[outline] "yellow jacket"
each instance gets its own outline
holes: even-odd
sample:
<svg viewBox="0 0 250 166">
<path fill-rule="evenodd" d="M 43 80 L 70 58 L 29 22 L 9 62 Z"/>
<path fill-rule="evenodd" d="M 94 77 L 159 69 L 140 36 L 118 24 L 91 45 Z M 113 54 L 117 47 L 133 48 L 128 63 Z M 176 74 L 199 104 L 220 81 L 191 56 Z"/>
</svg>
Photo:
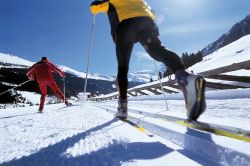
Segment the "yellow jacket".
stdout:
<svg viewBox="0 0 250 166">
<path fill-rule="evenodd" d="M 101 0 L 97 1 L 94 1 L 91 5 L 91 11 L 93 14 L 97 14 L 101 12 L 103 12 L 107 14 L 108 15 L 111 26 L 112 31 L 114 31 L 120 22 L 127 19 L 137 17 L 149 17 L 153 20 L 155 20 L 155 16 L 151 9 L 144 0 Z"/>
</svg>

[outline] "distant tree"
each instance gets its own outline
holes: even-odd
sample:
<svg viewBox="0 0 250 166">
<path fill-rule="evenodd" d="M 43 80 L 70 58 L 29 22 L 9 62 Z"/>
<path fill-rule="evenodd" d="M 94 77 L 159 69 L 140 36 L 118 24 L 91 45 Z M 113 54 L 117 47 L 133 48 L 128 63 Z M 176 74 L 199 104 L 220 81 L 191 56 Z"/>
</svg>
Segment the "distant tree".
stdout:
<svg viewBox="0 0 250 166">
<path fill-rule="evenodd" d="M 202 52 L 200 51 L 196 52 L 198 53 L 194 53 L 188 54 L 187 52 L 183 53 L 181 59 L 185 67 L 186 68 L 187 68 L 203 60 Z"/>
</svg>

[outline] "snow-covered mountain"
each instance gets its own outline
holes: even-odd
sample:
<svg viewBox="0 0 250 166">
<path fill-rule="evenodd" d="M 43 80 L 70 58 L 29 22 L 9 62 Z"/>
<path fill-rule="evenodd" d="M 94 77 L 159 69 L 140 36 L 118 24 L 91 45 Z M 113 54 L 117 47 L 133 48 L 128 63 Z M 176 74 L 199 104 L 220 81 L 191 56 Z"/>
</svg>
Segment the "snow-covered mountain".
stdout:
<svg viewBox="0 0 250 166">
<path fill-rule="evenodd" d="M 203 49 L 202 50 L 202 54 L 205 56 L 212 53 L 213 52 L 224 46 L 225 46 L 233 42 L 246 35 L 250 34 L 250 15 L 247 15 L 244 19 L 234 25 L 233 26 L 227 33 L 222 35 L 220 38 Z"/>
<path fill-rule="evenodd" d="M 6 66 L 18 68 L 26 68 L 31 66 L 36 62 L 32 62 L 28 60 L 21 58 L 20 57 L 7 54 L 0 53 L 0 66 Z M 68 67 L 62 65 L 58 65 L 58 67 L 62 70 L 67 73 L 69 73 L 78 77 L 82 78 L 86 78 L 86 74 L 85 72 L 81 72 Z M 93 79 L 99 80 L 103 80 L 114 81 L 114 79 L 113 77 L 105 76 L 100 74 L 94 73 L 89 73 L 88 78 Z"/>
<path fill-rule="evenodd" d="M 15 56 L 7 54 L 0 53 L 0 67 L 7 66 L 12 67 L 10 66 L 14 67 L 19 68 L 17 67 L 28 68 L 26 67 L 31 66 L 35 63 L 30 61 L 29 61 L 25 59 Z"/>
<path fill-rule="evenodd" d="M 243 37 L 230 44 L 219 49 L 211 54 L 208 55 L 204 57 L 202 61 L 189 68 L 189 70 L 192 70 L 197 73 L 210 70 L 221 67 L 244 61 L 250 60 L 250 35 L 247 35 Z M 247 72 L 243 72 L 246 77 L 246 75 L 250 76 L 250 72 L 249 71 Z M 242 72 L 238 72 L 239 77 L 241 75 L 242 77 Z M 236 74 L 237 71 L 233 72 Z"/>
<path fill-rule="evenodd" d="M 153 80 L 157 80 L 158 78 L 157 74 L 154 71 L 150 70 L 141 70 L 143 71 L 132 72 L 128 74 L 128 81 L 130 82 L 134 82 L 145 83 L 149 82 L 152 77 Z M 101 74 L 95 73 L 90 73 L 88 76 L 88 78 L 96 79 L 97 80 L 101 80 L 114 81 L 116 80 L 116 76 L 114 75 L 109 75 L 109 76 Z M 70 68 L 66 66 L 59 65 L 58 67 L 65 72 L 70 73 L 78 77 L 85 78 L 86 78 L 86 73 L 84 72 L 80 72 L 71 68 Z"/>
<path fill-rule="evenodd" d="M 154 80 L 156 80 L 158 77 L 156 73 L 154 71 L 150 70 L 141 70 L 143 71 L 133 72 L 129 73 L 128 77 L 129 81 L 134 82 L 139 82 L 146 83 L 150 82 L 151 77 Z"/>
<path fill-rule="evenodd" d="M 0 67 L 6 66 L 10 67 L 21 68 L 26 68 L 33 65 L 36 62 L 32 62 L 28 60 L 21 58 L 20 57 L 7 54 L 0 53 Z M 150 81 L 150 78 L 157 79 L 157 74 L 150 70 L 144 70 L 142 71 L 141 71 L 129 73 L 128 78 L 129 81 L 132 82 L 138 82 L 145 83 Z M 63 65 L 58 65 L 58 68 L 67 73 L 69 73 L 76 76 L 76 77 L 85 78 L 86 78 L 86 74 L 85 72 L 81 72 Z M 109 76 L 101 74 L 95 73 L 89 73 L 88 76 L 88 78 L 98 80 L 114 81 L 116 80 L 116 76 L 112 75 Z"/>
<path fill-rule="evenodd" d="M 63 71 L 67 73 L 69 73 L 81 78 L 86 78 L 86 74 L 85 72 L 81 72 L 71 68 L 67 67 L 68 66 L 59 65 L 58 68 L 59 68 Z M 114 77 L 110 76 L 107 76 L 96 73 L 89 73 L 88 76 L 88 78 L 99 80 L 115 81 L 113 80 L 115 80 Z"/>
</svg>

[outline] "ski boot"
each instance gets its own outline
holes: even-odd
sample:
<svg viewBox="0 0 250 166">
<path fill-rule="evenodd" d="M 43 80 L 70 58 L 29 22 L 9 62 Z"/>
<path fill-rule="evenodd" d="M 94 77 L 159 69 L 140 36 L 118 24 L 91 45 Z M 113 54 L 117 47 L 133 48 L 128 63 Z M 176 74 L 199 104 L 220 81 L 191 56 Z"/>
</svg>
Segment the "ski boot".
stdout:
<svg viewBox="0 0 250 166">
<path fill-rule="evenodd" d="M 39 113 L 42 113 L 43 111 L 43 107 L 40 106 L 38 110 Z"/>
<path fill-rule="evenodd" d="M 185 100 L 187 112 L 187 120 L 190 121 L 196 121 L 206 108 L 205 93 L 205 79 L 200 75 L 191 74 L 183 70 L 181 71 L 177 71 L 176 73 L 176 77 L 178 84 L 179 88 L 182 90 Z"/>
<path fill-rule="evenodd" d="M 119 98 L 118 103 L 118 107 L 116 115 L 115 115 L 117 118 L 126 119 L 128 115 L 127 110 L 127 100 L 123 100 Z"/>
<path fill-rule="evenodd" d="M 66 106 L 71 106 L 73 104 L 71 103 L 70 103 L 66 98 L 65 101 Z"/>
</svg>

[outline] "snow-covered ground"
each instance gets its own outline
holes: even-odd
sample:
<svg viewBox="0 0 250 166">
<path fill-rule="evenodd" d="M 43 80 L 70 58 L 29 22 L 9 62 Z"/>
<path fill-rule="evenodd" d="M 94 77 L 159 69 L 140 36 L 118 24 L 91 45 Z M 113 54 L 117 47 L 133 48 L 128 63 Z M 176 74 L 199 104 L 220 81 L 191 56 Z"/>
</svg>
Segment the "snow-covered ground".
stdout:
<svg viewBox="0 0 250 166">
<path fill-rule="evenodd" d="M 209 55 L 205 56 L 202 62 L 198 63 L 188 69 L 194 71 L 195 73 L 199 73 L 221 67 L 233 64 L 233 63 L 237 63 L 245 61 L 250 60 L 250 55 L 249 57 L 250 51 L 250 46 L 249 48 L 250 42 L 250 35 L 246 35 L 238 40 L 226 46 L 219 49 L 213 53 Z M 243 75 L 242 71 L 240 72 L 235 72 L 230 74 L 236 74 L 242 76 L 249 76 L 250 72 L 245 71 Z"/>
<path fill-rule="evenodd" d="M 1 137 L 1 148 L 0 153 L 2 165 L 97 165 L 137 165 L 155 165 L 172 162 L 176 159 L 192 165 L 200 165 L 195 161 L 177 151 L 183 149 L 170 142 L 156 136 L 150 137 L 128 125 L 116 119 L 110 114 L 90 105 L 85 106 L 85 108 L 75 107 L 61 109 L 62 105 L 48 106 L 45 114 L 35 114 L 36 107 L 33 107 L 28 110 L 18 110 L 23 112 L 19 115 L 15 114 L 17 110 L 8 110 L 8 112 L 1 112 L 1 121 L 4 122 L 1 126 L 1 133 L 3 133 L 3 137 Z M 200 159 L 200 162 L 205 162 L 205 159 Z M 191 156 L 196 157 L 192 153 Z"/>
<path fill-rule="evenodd" d="M 248 104 L 250 100 L 250 89 L 237 89 L 231 90 L 210 91 L 206 93 L 207 103 L 207 108 L 206 110 L 199 119 L 201 121 L 211 123 L 236 127 L 250 131 L 250 105 Z M 129 98 L 129 108 L 142 111 L 154 113 L 158 113 L 166 115 L 169 115 L 182 118 L 186 118 L 185 104 L 183 96 L 180 94 L 166 94 L 166 103 L 163 95 L 148 96 L 132 97 Z M 113 101 L 108 101 L 103 103 L 103 105 L 108 106 L 117 107 L 117 103 Z"/>
<path fill-rule="evenodd" d="M 185 140 L 185 144 L 176 141 L 181 137 L 177 135 L 177 131 L 186 137 L 196 130 L 191 130 L 177 124 L 172 124 L 156 119 L 130 113 L 128 114 L 154 124 L 160 128 L 167 129 L 172 132 L 167 133 L 168 138 L 170 136 L 176 139 L 170 140 L 165 138 L 153 132 L 140 130 L 128 124 L 114 118 L 112 114 L 96 106 L 117 106 L 117 101 L 110 101 L 108 102 L 95 102 L 75 103 L 70 107 L 66 107 L 62 104 L 46 105 L 44 114 L 37 113 L 38 106 L 34 106 L 21 108 L 12 108 L 0 110 L 0 165 L 39 165 L 47 165 L 49 166 L 60 165 L 64 166 L 69 165 L 90 165 L 96 166 L 131 165 L 135 166 L 156 165 L 183 166 L 183 164 L 189 166 L 204 165 L 208 166 L 221 165 L 250 165 L 250 143 L 234 139 L 205 132 L 197 132 L 195 136 Z M 238 97 L 223 99 L 223 95 L 238 94 L 233 90 L 218 94 L 219 92 L 208 95 L 207 110 L 199 119 L 199 121 L 236 127 L 250 131 L 250 107 L 248 103 L 250 102 L 250 97 L 246 95 L 240 98 Z M 142 99 L 135 99 L 131 98 L 129 102 L 129 108 L 140 110 L 146 112 L 157 113 L 179 117 L 185 117 L 184 101 L 179 96 L 173 96 L 168 98 L 167 104 L 169 109 L 166 112 L 166 103 L 159 97 L 149 97 Z M 210 145 L 205 148 L 208 153 L 216 151 L 213 158 L 208 159 L 197 147 L 206 145 Z M 242 95 L 250 89 L 245 90 L 238 90 Z M 221 152 L 222 147 L 227 149 Z M 240 159 L 240 155 L 246 156 Z M 198 142 L 194 143 L 195 140 L 199 140 Z"/>
</svg>

